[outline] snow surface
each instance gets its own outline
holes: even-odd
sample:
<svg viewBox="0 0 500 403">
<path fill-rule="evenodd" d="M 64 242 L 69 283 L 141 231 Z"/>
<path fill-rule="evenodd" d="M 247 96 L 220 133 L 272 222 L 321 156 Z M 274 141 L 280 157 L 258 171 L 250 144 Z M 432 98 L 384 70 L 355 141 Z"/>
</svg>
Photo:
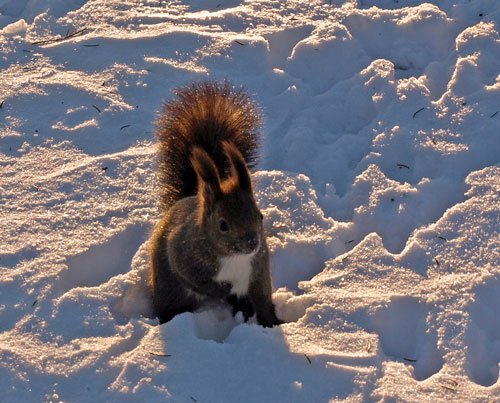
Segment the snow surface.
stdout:
<svg viewBox="0 0 500 403">
<path fill-rule="evenodd" d="M 276 402 L 371 401 L 499 401 L 500 323 L 500 2 L 493 0 L 448 0 L 424 2 L 413 0 L 250 1 L 222 0 L 162 1 L 156 0 L 0 0 L 0 229 L 0 401 L 75 401 Z M 260 104 L 266 120 L 260 169 L 254 179 L 268 232 L 278 315 L 288 323 L 270 330 L 232 318 L 224 308 L 184 314 L 159 327 L 153 318 L 144 285 L 147 268 L 147 238 L 158 217 L 155 176 L 153 121 L 162 101 L 170 97 L 173 88 L 208 76 L 244 85 Z M 32 44 L 76 34 L 64 40 Z"/>
</svg>

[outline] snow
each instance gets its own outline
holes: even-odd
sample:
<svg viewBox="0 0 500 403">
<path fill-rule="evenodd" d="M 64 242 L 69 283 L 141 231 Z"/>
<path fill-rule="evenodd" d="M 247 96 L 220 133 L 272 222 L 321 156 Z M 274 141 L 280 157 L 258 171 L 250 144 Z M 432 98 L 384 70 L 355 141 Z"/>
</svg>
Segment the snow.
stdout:
<svg viewBox="0 0 500 403">
<path fill-rule="evenodd" d="M 500 394 L 500 236 L 500 3 L 490 0 L 399 1 L 395 0 L 271 1 L 204 0 L 198 1 L 122 0 L 118 1 L 0 0 L 0 246 L 0 401 L 173 401 L 177 402 L 448 401 L 498 401 Z M 175 87 L 208 77 L 227 80 L 246 87 L 260 105 L 265 119 L 262 158 L 254 181 L 268 236 L 277 313 L 286 324 L 267 330 L 221 307 L 183 314 L 158 327 L 146 290 L 148 236 L 158 217 L 155 172 L 154 118 Z"/>
</svg>

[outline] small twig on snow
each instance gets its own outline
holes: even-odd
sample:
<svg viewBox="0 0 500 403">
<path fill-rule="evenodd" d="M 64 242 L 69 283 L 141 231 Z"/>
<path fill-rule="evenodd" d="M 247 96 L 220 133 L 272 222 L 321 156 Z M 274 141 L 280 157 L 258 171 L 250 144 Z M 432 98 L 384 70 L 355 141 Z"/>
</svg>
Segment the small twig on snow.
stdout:
<svg viewBox="0 0 500 403">
<path fill-rule="evenodd" d="M 97 106 L 93 105 L 91 106 L 96 109 L 98 112 L 99 113 L 101 113 L 101 111 Z"/>
<path fill-rule="evenodd" d="M 149 354 L 154 356 L 163 357 L 171 357 L 171 355 L 170 354 L 166 354 L 151 352 L 150 350 Z"/>
<path fill-rule="evenodd" d="M 436 383 L 442 387 L 446 389 L 454 392 L 457 391 L 458 383 L 458 382 L 452 379 L 445 379 L 437 382 Z M 447 384 L 448 382 L 448 385 L 444 383 L 444 380 Z"/>
<path fill-rule="evenodd" d="M 415 118 L 417 114 L 425 109 L 425 107 L 422 107 L 413 114 L 413 118 Z"/>
<path fill-rule="evenodd" d="M 57 38 L 55 38 L 44 40 L 33 42 L 30 44 L 35 45 L 42 45 L 51 43 L 60 42 L 74 37 L 82 34 L 89 29 L 86 27 L 79 30 L 75 31 L 71 33 L 69 32 L 69 28 L 65 36 Z"/>
<path fill-rule="evenodd" d="M 409 170 L 410 170 L 410 167 L 407 165 L 399 163 L 395 164 L 400 168 L 405 168 Z"/>
</svg>

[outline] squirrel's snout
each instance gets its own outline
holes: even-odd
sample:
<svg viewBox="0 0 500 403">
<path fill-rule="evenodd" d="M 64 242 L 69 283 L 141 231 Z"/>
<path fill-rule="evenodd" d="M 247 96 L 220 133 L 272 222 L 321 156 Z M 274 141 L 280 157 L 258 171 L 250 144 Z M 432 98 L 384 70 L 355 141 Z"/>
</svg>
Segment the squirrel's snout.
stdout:
<svg viewBox="0 0 500 403">
<path fill-rule="evenodd" d="M 259 238 L 257 234 L 255 233 L 250 235 L 249 235 L 247 239 L 247 245 L 248 249 L 252 252 L 254 251 L 258 248 L 259 244 Z"/>
<path fill-rule="evenodd" d="M 260 237 L 257 232 L 247 233 L 245 236 L 239 238 L 237 242 L 233 244 L 232 248 L 233 252 L 241 254 L 250 254 L 255 252 L 259 249 L 260 245 Z"/>
</svg>

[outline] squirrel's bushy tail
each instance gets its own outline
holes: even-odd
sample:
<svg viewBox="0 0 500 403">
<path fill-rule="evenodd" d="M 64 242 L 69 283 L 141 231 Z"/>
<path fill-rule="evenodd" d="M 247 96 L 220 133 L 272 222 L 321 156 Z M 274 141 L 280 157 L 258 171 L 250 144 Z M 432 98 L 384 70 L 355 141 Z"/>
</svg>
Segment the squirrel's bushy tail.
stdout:
<svg viewBox="0 0 500 403">
<path fill-rule="evenodd" d="M 227 82 L 204 81 L 181 88 L 175 92 L 176 98 L 164 105 L 163 110 L 156 123 L 156 133 L 159 144 L 159 175 L 161 208 L 165 210 L 169 208 L 179 199 L 196 194 L 197 188 L 197 176 L 191 165 L 190 158 L 193 147 L 199 147 L 205 150 L 213 160 L 219 171 L 221 178 L 227 177 L 228 162 L 223 150 L 222 141 L 232 142 L 242 154 L 249 168 L 254 167 L 258 149 L 261 120 L 256 107 L 247 94 L 241 90 L 237 90 Z"/>
</svg>

